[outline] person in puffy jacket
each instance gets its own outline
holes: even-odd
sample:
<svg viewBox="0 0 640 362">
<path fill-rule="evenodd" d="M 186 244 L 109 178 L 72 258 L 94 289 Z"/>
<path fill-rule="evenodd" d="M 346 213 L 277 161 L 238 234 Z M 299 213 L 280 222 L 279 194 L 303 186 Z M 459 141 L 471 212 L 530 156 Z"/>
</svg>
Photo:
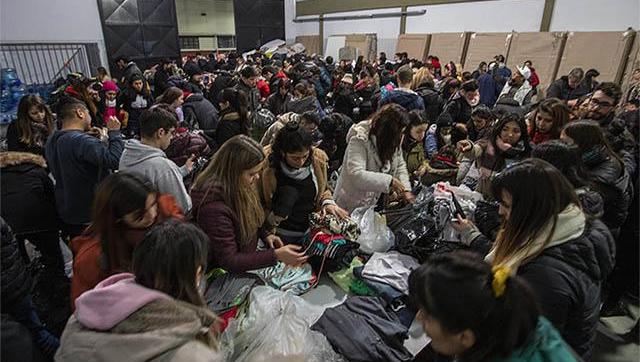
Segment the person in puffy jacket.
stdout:
<svg viewBox="0 0 640 362">
<path fill-rule="evenodd" d="M 424 100 L 416 92 L 411 89 L 411 85 L 413 80 L 413 71 L 409 65 L 406 65 L 399 68 L 396 73 L 398 85 L 396 89 L 392 90 L 389 94 L 381 98 L 379 104 L 379 108 L 390 103 L 394 103 L 403 107 L 408 111 L 417 109 L 420 110 L 425 110 Z"/>
<path fill-rule="evenodd" d="M 528 283 L 532 288 L 545 316 L 582 359 L 591 360 L 599 316 L 601 296 L 601 285 L 613 268 L 615 251 L 613 238 L 607 227 L 600 220 L 588 218 L 582 210 L 574 188 L 558 169 L 545 161 L 538 159 L 527 159 L 502 172 L 492 181 L 491 190 L 494 198 L 500 202 L 499 212 L 504 221 L 496 239 L 493 243 L 477 231 L 473 223 L 458 215 L 458 221 L 451 224 L 462 234 L 462 241 L 481 254 L 495 267 L 505 267 Z"/>
<path fill-rule="evenodd" d="M 423 100 L 425 108 L 424 115 L 425 113 L 425 120 L 431 123 L 435 122 L 438 117 L 442 112 L 445 103 L 441 95 L 435 88 L 435 84 L 432 77 L 424 77 L 416 87 L 415 91 Z"/>
<path fill-rule="evenodd" d="M 183 218 L 183 214 L 172 196 L 158 193 L 147 179 L 138 174 L 123 172 L 119 172 L 108 176 L 99 187 L 93 205 L 93 222 L 83 234 L 73 239 L 70 245 L 74 255 L 73 266 L 73 275 L 71 283 L 71 299 L 72 307 L 79 296 L 113 274 L 128 271 L 131 265 L 133 252 L 151 226 L 170 218 Z"/>
<path fill-rule="evenodd" d="M 314 86 L 307 81 L 303 80 L 294 86 L 294 97 L 285 107 L 285 112 L 293 112 L 298 114 L 302 114 L 306 112 L 316 112 L 320 118 L 325 117 L 325 112 L 317 98 L 315 92 Z"/>
<path fill-rule="evenodd" d="M 432 341 L 413 361 L 418 362 L 441 360 L 429 357 L 432 351 L 461 362 L 474 361 L 504 362 L 511 361 L 546 361 L 573 362 L 577 360 L 558 332 L 542 314 L 533 292 L 522 277 L 511 274 L 509 269 L 504 267 L 492 268 L 478 256 L 470 252 L 459 251 L 432 257 L 420 267 L 412 271 L 409 277 L 409 295 L 416 302 L 418 309 L 417 318 Z"/>
<path fill-rule="evenodd" d="M 133 253 L 130 272 L 122 272 L 109 277 L 79 297 L 75 303 L 75 313 L 69 320 L 61 339 L 61 345 L 56 355 L 56 361 L 130 361 L 134 362 L 151 361 L 222 361 L 222 356 L 217 347 L 217 318 L 208 308 L 198 288 L 207 267 L 207 236 L 193 224 L 172 220 L 153 227 L 139 244 Z"/>
<path fill-rule="evenodd" d="M 186 95 L 182 107 L 182 111 L 184 115 L 184 120 L 186 125 L 189 130 L 201 130 L 211 147 L 214 146 L 214 141 L 216 137 L 216 133 L 219 122 L 219 114 L 217 108 L 207 99 L 201 94 L 195 93 Z"/>
<path fill-rule="evenodd" d="M 478 105 L 479 101 L 478 83 L 474 80 L 470 80 L 463 83 L 460 90 L 454 94 L 450 101 L 445 106 L 443 112 L 448 112 L 451 116 L 451 118 L 456 125 L 460 124 L 460 127 L 464 128 L 471 119 L 472 110 Z"/>
<path fill-rule="evenodd" d="M 358 207 L 375 205 L 381 193 L 395 194 L 399 198 L 413 200 L 407 167 L 402 154 L 401 143 L 403 131 L 409 124 L 409 120 L 407 112 L 404 108 L 396 104 L 391 104 L 383 107 L 372 116 L 371 120 L 361 122 L 351 127 L 346 137 L 348 144 L 345 154 L 343 167 L 338 179 L 334 193 L 334 198 L 339 206 L 351 212 Z"/>
<path fill-rule="evenodd" d="M 587 215 L 594 218 L 601 218 L 604 213 L 604 202 L 602 196 L 590 180 L 585 169 L 577 147 L 568 145 L 560 140 L 552 140 L 537 145 L 532 149 L 531 157 L 538 158 L 547 161 L 560 171 L 574 187 L 576 194 L 580 200 L 582 208 Z"/>
<path fill-rule="evenodd" d="M 581 68 L 573 68 L 567 76 L 563 76 L 551 83 L 546 92 L 546 98 L 557 98 L 567 103 L 568 107 L 573 107 L 577 104 L 577 100 L 582 94 L 578 88 L 584 76 L 584 70 Z"/>
<path fill-rule="evenodd" d="M 1 152 L 0 157 L 0 171 L 2 175 L 0 179 L 0 188 L 1 196 L 0 205 L 2 218 L 12 227 L 14 234 L 21 243 L 27 240 L 34 245 L 40 253 L 42 263 L 47 269 L 48 273 L 64 276 L 64 264 L 59 242 L 59 234 L 60 226 L 57 214 L 54 192 L 54 185 L 48 174 L 44 157 L 32 153 L 14 152 Z"/>
<path fill-rule="evenodd" d="M 240 78 L 235 88 L 236 90 L 244 92 L 246 96 L 247 102 L 248 111 L 253 112 L 257 111 L 261 105 L 261 98 L 260 93 L 257 87 L 257 83 L 259 75 L 256 69 L 252 66 L 245 66 L 240 72 Z"/>
<path fill-rule="evenodd" d="M 265 158 L 262 147 L 246 135 L 240 135 L 232 138 L 222 145 L 206 168 L 197 178 L 191 190 L 191 196 L 194 203 L 192 214 L 193 220 L 209 237 L 209 252 L 208 269 L 219 267 L 233 273 L 239 273 L 275 265 L 278 261 L 294 266 L 300 265 L 307 260 L 300 246 L 292 245 L 283 246 L 275 234 L 263 228 L 265 217 L 256 184 L 259 180 Z M 258 238 L 262 239 L 269 248 L 265 250 L 257 250 Z"/>
<path fill-rule="evenodd" d="M 288 104 L 292 99 L 292 97 L 289 91 L 291 84 L 290 80 L 287 78 L 276 78 L 273 85 L 275 91 L 267 98 L 265 105 L 275 116 L 279 116 L 285 113 L 285 110 Z"/>
<path fill-rule="evenodd" d="M 618 235 L 620 227 L 626 220 L 631 199 L 633 195 L 633 189 L 630 176 L 619 156 L 612 150 L 598 124 L 593 121 L 575 121 L 567 125 L 562 132 L 561 139 L 566 142 L 577 146 L 582 160 L 587 170 L 588 179 L 595 184 L 596 189 L 600 192 L 604 200 L 604 213 L 602 220 L 611 230 L 614 235 Z"/>
</svg>

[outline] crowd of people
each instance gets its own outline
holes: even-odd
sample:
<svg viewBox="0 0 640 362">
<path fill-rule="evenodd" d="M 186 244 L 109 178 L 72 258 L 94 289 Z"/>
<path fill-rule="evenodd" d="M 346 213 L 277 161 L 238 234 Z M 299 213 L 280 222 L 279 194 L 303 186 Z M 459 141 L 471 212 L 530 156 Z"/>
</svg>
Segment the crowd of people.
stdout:
<svg viewBox="0 0 640 362">
<path fill-rule="evenodd" d="M 415 361 L 443 360 L 480 361 L 552 355 L 554 360 L 591 359 L 599 317 L 624 313 L 623 297 L 638 297 L 638 169 L 640 69 L 634 70 L 631 89 L 623 94 L 618 84 L 596 81 L 598 70 L 575 68 L 543 90 L 531 60 L 509 69 L 502 55 L 470 72 L 451 61 L 443 66 L 435 55 L 421 62 L 399 52 L 392 61 L 383 52 L 378 59 L 335 60 L 302 54 L 269 57 L 258 52 L 246 57 L 233 53 L 189 56 L 177 63 L 168 58 L 144 72 L 131 59 L 119 58 L 111 78 L 103 67 L 93 79 L 74 73 L 61 83 L 60 93 L 50 105 L 34 94 L 20 100 L 17 119 L 8 127 L 6 152 L 0 153 L 2 201 L 2 352 L 22 360 L 150 360 L 222 360 L 218 340 L 218 318 L 207 306 L 201 294 L 209 272 L 219 267 L 234 274 L 281 264 L 297 268 L 311 259 L 303 247 L 313 212 L 347 220 L 355 209 L 376 205 L 383 195 L 404 204 L 413 204 L 420 189 L 444 181 L 469 188 L 497 206 L 502 221 L 493 233 L 484 233 L 462 213 L 451 223 L 466 250 L 436 255 L 410 274 L 408 282 L 414 313 L 433 342 Z M 45 322 L 33 300 L 26 240 L 35 246 L 45 270 L 68 289 L 67 309 L 58 310 L 69 322 L 57 331 Z M 66 279 L 60 239 L 73 253 L 72 278 Z M 16 336 L 6 345 L 5 328 Z M 630 334 L 637 344 L 638 323 Z"/>
</svg>

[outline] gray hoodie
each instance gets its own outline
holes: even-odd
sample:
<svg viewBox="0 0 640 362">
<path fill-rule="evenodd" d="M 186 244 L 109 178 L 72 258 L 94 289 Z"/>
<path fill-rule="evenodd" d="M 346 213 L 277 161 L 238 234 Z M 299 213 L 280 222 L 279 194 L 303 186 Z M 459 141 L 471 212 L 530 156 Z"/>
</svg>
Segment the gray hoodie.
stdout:
<svg viewBox="0 0 640 362">
<path fill-rule="evenodd" d="M 192 203 L 183 182 L 183 177 L 189 174 L 185 167 L 179 167 L 172 161 L 167 158 L 165 153 L 161 149 L 143 144 L 138 140 L 127 140 L 119 164 L 119 171 L 136 172 L 142 174 L 149 179 L 157 190 L 161 193 L 169 194 L 175 197 L 178 204 L 186 214 L 191 209 Z"/>
</svg>

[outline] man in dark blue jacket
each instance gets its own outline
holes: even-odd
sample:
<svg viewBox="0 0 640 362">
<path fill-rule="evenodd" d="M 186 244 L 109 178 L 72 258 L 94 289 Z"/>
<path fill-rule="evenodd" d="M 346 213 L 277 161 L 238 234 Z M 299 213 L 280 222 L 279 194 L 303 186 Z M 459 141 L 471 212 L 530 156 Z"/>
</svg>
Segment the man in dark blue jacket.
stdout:
<svg viewBox="0 0 640 362">
<path fill-rule="evenodd" d="M 91 128 L 91 117 L 89 111 L 83 102 L 73 99 L 63 100 L 58 116 L 62 118 L 62 129 L 55 132 L 46 142 L 45 155 L 49 168 L 55 179 L 55 195 L 57 211 L 64 224 L 63 228 L 66 235 L 73 237 L 79 235 L 91 220 L 91 207 L 97 185 L 109 174 L 110 170 L 117 170 L 119 162 L 124 146 L 120 129 L 120 123 L 115 117 L 111 117 L 107 123 L 108 133 L 108 145 L 103 144 L 100 139 L 87 133 Z"/>
<path fill-rule="evenodd" d="M 413 70 L 407 65 L 406 65 L 399 68 L 397 72 L 397 77 L 398 87 L 392 91 L 385 97 L 380 100 L 379 108 L 388 103 L 395 103 L 400 105 L 408 111 L 415 110 L 425 110 L 424 102 L 421 96 L 419 95 L 410 88 L 413 77 Z"/>
</svg>

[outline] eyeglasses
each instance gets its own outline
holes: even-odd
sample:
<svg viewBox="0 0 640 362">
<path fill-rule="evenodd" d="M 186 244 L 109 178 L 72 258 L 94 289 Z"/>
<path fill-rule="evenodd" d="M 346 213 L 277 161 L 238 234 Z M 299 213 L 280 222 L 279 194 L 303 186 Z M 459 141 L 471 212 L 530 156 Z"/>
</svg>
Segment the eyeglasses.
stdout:
<svg viewBox="0 0 640 362">
<path fill-rule="evenodd" d="M 613 106 L 613 104 L 609 102 L 605 101 L 601 101 L 597 99 L 592 98 L 589 100 L 590 104 L 600 107 L 609 107 Z"/>
</svg>

